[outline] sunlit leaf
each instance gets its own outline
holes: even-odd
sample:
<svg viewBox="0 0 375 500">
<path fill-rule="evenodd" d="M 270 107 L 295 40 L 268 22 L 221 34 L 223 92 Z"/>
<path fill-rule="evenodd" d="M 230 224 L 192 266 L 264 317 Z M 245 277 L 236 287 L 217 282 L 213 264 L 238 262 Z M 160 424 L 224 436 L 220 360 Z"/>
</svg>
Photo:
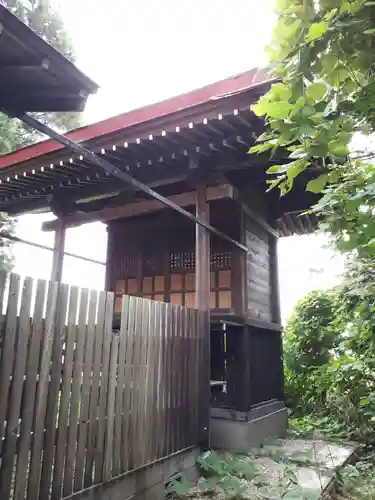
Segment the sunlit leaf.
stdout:
<svg viewBox="0 0 375 500">
<path fill-rule="evenodd" d="M 281 168 L 281 166 L 279 165 L 275 165 L 270 167 L 269 167 L 266 172 L 269 174 L 275 173 L 279 173 Z"/>
<path fill-rule="evenodd" d="M 313 180 L 309 181 L 306 187 L 306 190 L 315 193 L 321 193 L 325 187 L 328 180 L 328 174 L 323 174 Z"/>
<path fill-rule="evenodd" d="M 270 102 L 267 107 L 267 115 L 272 118 L 287 118 L 291 109 L 292 109 L 292 105 L 287 102 L 283 101 L 276 101 L 274 102 Z"/>
<path fill-rule="evenodd" d="M 295 161 L 288 165 L 287 164 L 286 174 L 289 181 L 293 181 L 300 173 L 306 169 L 309 164 L 306 160 L 300 159 Z"/>
<path fill-rule="evenodd" d="M 316 40 L 322 37 L 327 31 L 329 27 L 329 23 L 327 22 L 321 22 L 319 23 L 315 23 L 311 25 L 307 34 L 306 38 L 308 42 L 311 42 Z"/>
<path fill-rule="evenodd" d="M 321 82 L 315 82 L 308 86 L 306 90 L 306 94 L 308 98 L 311 98 L 313 102 L 317 102 L 322 100 L 325 95 L 327 91 L 327 88 L 325 84 Z"/>
</svg>

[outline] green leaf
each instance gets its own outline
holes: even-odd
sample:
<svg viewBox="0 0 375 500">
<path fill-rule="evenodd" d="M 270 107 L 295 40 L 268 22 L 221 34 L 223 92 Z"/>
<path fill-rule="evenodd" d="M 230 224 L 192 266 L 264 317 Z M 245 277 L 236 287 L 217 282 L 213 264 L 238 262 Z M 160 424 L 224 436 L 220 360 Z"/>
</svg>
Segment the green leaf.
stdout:
<svg viewBox="0 0 375 500">
<path fill-rule="evenodd" d="M 274 143 L 268 142 L 264 142 L 266 143 L 257 144 L 253 146 L 249 149 L 249 153 L 259 153 L 267 151 L 273 147 L 274 147 Z"/>
<path fill-rule="evenodd" d="M 281 166 L 279 165 L 274 165 L 267 169 L 266 173 L 269 174 L 275 173 L 279 173 L 281 168 Z"/>
<path fill-rule="evenodd" d="M 306 190 L 310 192 L 317 193 L 321 193 L 323 190 L 328 180 L 328 174 L 323 174 L 313 180 L 309 181 L 306 187 Z"/>
<path fill-rule="evenodd" d="M 322 100 L 325 95 L 327 91 L 327 89 L 326 85 L 322 82 L 315 82 L 308 86 L 306 90 L 306 94 L 308 98 L 312 99 L 313 102 L 317 102 Z"/>
<path fill-rule="evenodd" d="M 329 144 L 329 154 L 333 156 L 339 157 L 343 157 L 349 154 L 349 151 L 347 147 L 344 143 L 338 141 L 334 141 Z"/>
<path fill-rule="evenodd" d="M 292 93 L 289 87 L 283 83 L 276 83 L 271 86 L 270 95 L 271 93 L 272 97 L 278 100 L 283 101 L 288 101 L 291 97 Z"/>
<path fill-rule="evenodd" d="M 267 107 L 267 115 L 272 118 L 276 118 L 283 119 L 287 118 L 291 109 L 292 109 L 292 105 L 287 102 L 283 101 L 277 101 L 275 102 L 270 102 Z"/>
<path fill-rule="evenodd" d="M 252 110 L 256 116 L 262 116 L 266 114 L 268 106 L 268 100 L 262 99 L 261 97 L 257 103 L 252 106 Z"/>
<path fill-rule="evenodd" d="M 286 171 L 287 177 L 289 181 L 293 181 L 302 171 L 306 169 L 309 164 L 306 160 L 300 159 L 295 161 L 288 165 Z"/>
<path fill-rule="evenodd" d="M 364 32 L 362 33 L 367 34 L 374 34 L 375 32 L 375 28 L 373 28 L 369 29 L 364 30 Z"/>
<path fill-rule="evenodd" d="M 329 23 L 327 22 L 322 22 L 318 23 L 313 23 L 310 27 L 306 38 L 308 42 L 311 42 L 316 40 L 320 38 L 327 32 L 329 27 Z"/>
</svg>

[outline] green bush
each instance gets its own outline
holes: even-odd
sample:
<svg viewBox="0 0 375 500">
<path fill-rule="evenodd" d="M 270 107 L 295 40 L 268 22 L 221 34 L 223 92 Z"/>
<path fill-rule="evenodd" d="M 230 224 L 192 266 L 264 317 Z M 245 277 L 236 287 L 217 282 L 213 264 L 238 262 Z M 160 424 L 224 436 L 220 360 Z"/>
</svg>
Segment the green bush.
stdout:
<svg viewBox="0 0 375 500">
<path fill-rule="evenodd" d="M 375 275 L 374 265 L 371 261 L 355 260 L 349 263 L 341 286 L 331 290 L 312 292 L 299 301 L 286 327 L 284 342 L 285 379 L 287 403 L 294 418 L 302 425 L 302 417 L 312 416 L 314 420 L 334 434 L 367 443 L 375 441 L 375 295 L 374 291 Z"/>
</svg>

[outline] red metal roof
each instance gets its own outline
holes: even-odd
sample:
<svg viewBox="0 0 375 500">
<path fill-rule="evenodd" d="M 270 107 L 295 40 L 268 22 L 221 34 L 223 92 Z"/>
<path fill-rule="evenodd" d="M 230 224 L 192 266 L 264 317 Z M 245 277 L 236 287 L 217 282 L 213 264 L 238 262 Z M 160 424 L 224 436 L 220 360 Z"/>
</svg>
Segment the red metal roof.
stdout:
<svg viewBox="0 0 375 500">
<path fill-rule="evenodd" d="M 171 114 L 218 99 L 250 89 L 271 80 L 264 70 L 253 69 L 246 72 L 175 97 L 150 105 L 86 126 L 76 129 L 68 133 L 68 137 L 77 142 L 82 142 L 112 133 L 116 131 Z M 0 157 L 0 168 L 4 168 L 62 149 L 62 146 L 49 139 L 16 151 Z"/>
</svg>

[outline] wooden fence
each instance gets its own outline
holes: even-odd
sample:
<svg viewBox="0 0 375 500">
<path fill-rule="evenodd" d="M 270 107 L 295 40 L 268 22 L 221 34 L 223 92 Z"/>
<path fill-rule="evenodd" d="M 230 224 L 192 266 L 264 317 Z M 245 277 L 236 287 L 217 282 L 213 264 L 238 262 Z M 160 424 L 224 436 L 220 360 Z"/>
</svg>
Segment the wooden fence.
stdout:
<svg viewBox="0 0 375 500">
<path fill-rule="evenodd" d="M 70 497 L 73 493 L 103 482 L 200 443 L 208 412 L 209 377 L 203 333 L 207 322 L 205 313 L 182 307 L 124 295 L 120 330 L 112 331 L 113 293 L 96 292 L 60 284 L 0 273 L 0 309 L 3 313 L 1 324 L 0 365 L 0 500 L 35 500 L 39 498 L 57 500 Z"/>
</svg>

